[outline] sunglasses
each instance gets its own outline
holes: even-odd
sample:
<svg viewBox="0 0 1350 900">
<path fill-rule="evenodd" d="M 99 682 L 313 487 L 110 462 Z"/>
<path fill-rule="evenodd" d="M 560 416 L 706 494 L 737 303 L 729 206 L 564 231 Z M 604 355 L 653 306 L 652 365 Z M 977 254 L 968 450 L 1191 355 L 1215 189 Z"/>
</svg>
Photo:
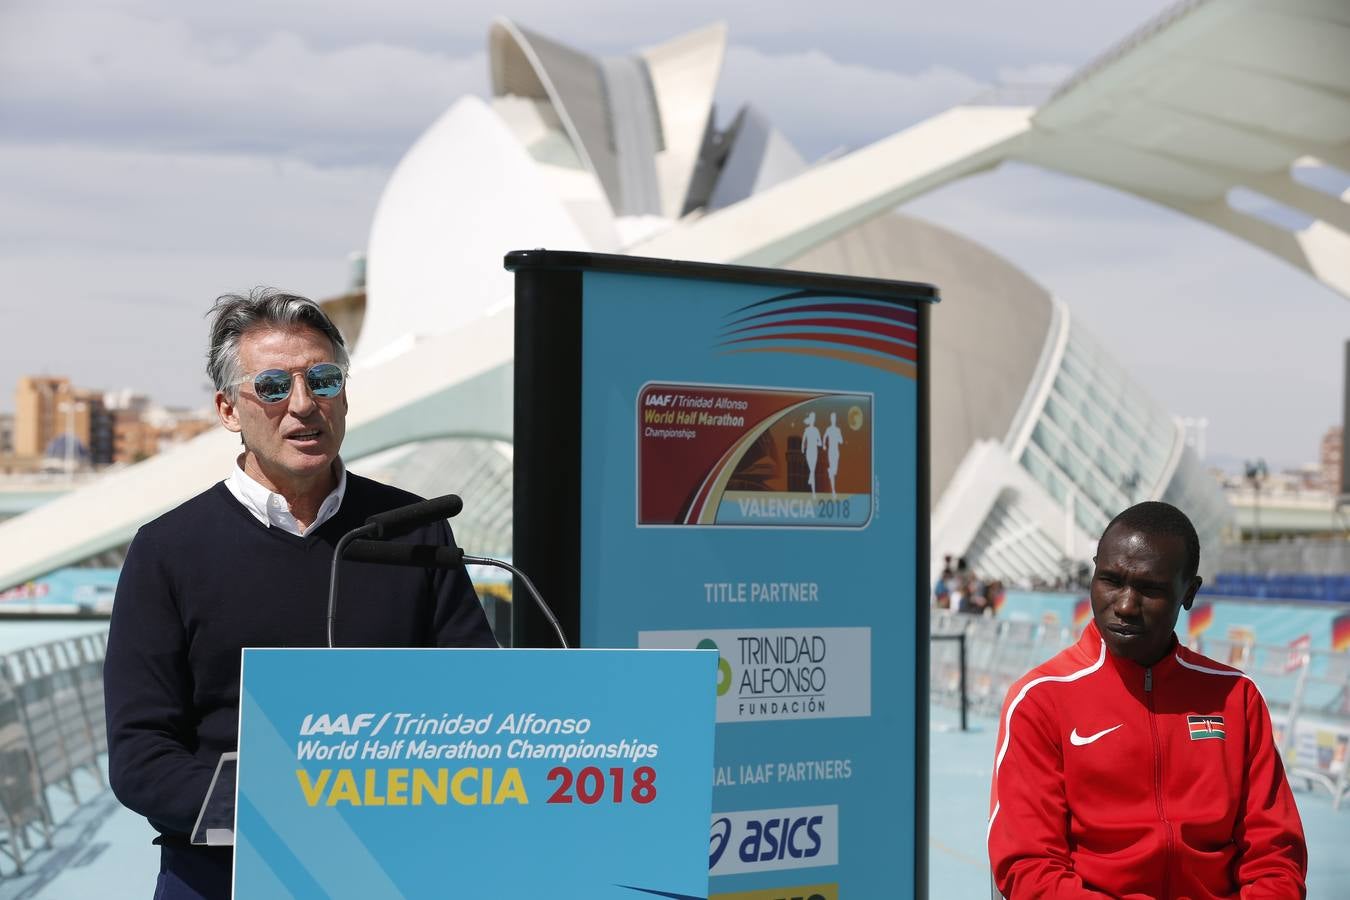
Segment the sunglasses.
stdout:
<svg viewBox="0 0 1350 900">
<path fill-rule="evenodd" d="M 295 374 L 281 369 L 266 369 L 253 376 L 234 383 L 236 386 L 251 382 L 258 399 L 265 403 L 277 403 L 290 397 Z M 333 363 L 318 363 L 303 371 L 303 375 L 309 391 L 316 398 L 332 398 L 340 393 L 344 386 L 346 375 L 342 368 Z"/>
</svg>

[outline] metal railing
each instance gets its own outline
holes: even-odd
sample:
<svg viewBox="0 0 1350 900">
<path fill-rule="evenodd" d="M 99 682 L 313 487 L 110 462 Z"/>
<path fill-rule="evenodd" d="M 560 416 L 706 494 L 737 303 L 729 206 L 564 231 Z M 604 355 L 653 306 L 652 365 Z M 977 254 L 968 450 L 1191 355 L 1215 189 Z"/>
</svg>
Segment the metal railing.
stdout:
<svg viewBox="0 0 1350 900">
<path fill-rule="evenodd" d="M 107 635 L 103 632 L 55 641 L 0 655 L 0 853 L 12 860 L 16 873 L 23 874 L 26 860 L 40 848 L 51 848 L 51 832 L 57 823 L 48 791 L 63 791 L 76 806 L 84 800 L 76 776 L 81 770 L 91 777 L 99 792 L 106 786 L 100 756 L 106 752 L 102 674 Z"/>
<path fill-rule="evenodd" d="M 955 646 L 955 659 L 946 651 L 946 646 L 941 647 L 935 646 L 930 650 L 932 688 L 934 695 L 954 696 L 959 710 L 960 730 L 965 733 L 968 729 L 968 710 L 969 706 L 967 652 L 966 634 L 960 631 L 953 633 L 933 633 L 930 637 L 931 641 L 943 645 L 950 644 Z"/>
<path fill-rule="evenodd" d="M 1246 672 L 1256 683 L 1270 709 L 1275 739 L 1291 779 L 1327 791 L 1336 810 L 1350 793 L 1350 653 L 1248 642 L 1208 639 L 1196 650 Z M 1062 625 L 990 618 L 933 609 L 930 660 L 930 702 L 961 709 L 964 730 L 966 709 L 988 716 L 997 716 L 1009 687 L 1032 668 L 1077 640 L 1077 632 Z"/>
<path fill-rule="evenodd" d="M 931 637 L 937 642 L 930 650 L 930 700 L 944 706 L 965 707 L 978 714 L 996 717 L 1008 688 L 1033 666 L 1051 657 L 1077 638 L 1069 628 L 1038 623 L 979 616 L 934 609 L 931 614 Z M 962 637 L 959 655 L 954 646 L 947 646 L 957 634 Z"/>
</svg>

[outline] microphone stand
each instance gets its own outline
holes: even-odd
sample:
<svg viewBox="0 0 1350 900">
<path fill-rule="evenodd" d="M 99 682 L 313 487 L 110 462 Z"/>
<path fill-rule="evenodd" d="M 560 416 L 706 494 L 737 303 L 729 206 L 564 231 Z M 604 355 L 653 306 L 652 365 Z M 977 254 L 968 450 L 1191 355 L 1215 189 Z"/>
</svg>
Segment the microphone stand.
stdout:
<svg viewBox="0 0 1350 900">
<path fill-rule="evenodd" d="M 462 560 L 467 564 L 483 565 L 503 569 L 515 576 L 524 586 L 537 606 L 554 630 L 563 649 L 569 649 L 569 645 L 559 622 L 553 612 L 547 605 L 529 577 L 520 570 L 512 565 L 503 561 L 490 558 L 465 555 Z"/>
<path fill-rule="evenodd" d="M 381 529 L 381 524 L 369 522 L 345 534 L 335 546 L 331 565 L 327 612 L 327 649 L 335 648 L 334 635 L 339 563 L 342 555 L 352 541 L 379 533 Z"/>
<path fill-rule="evenodd" d="M 370 516 L 363 525 L 345 534 L 335 546 L 331 566 L 327 618 L 327 645 L 330 650 L 335 647 L 334 632 L 339 563 L 343 553 L 354 540 L 367 537 L 379 539 L 388 537 L 390 532 L 453 517 L 462 510 L 463 502 L 459 496 L 451 494 L 414 503 Z M 411 564 L 422 565 L 420 561 Z"/>
<path fill-rule="evenodd" d="M 514 566 L 501 560 L 466 555 L 458 547 L 453 551 L 455 557 L 436 558 L 436 551 L 451 549 L 419 545 L 398 545 L 407 546 L 409 553 L 406 559 L 384 558 L 366 559 L 366 561 L 388 564 L 452 568 L 462 563 L 487 566 L 506 570 L 518 579 L 553 629 L 563 650 L 570 648 L 560 623 L 530 578 Z M 344 553 L 350 548 L 355 553 L 357 548 L 389 546 L 381 543 L 363 540 L 353 547 L 358 540 L 379 532 L 380 524 L 370 522 L 343 535 L 335 547 L 330 572 L 327 623 L 327 645 L 330 650 L 336 646 L 334 636 L 339 563 Z M 429 556 L 414 556 L 418 551 L 429 551 Z"/>
</svg>

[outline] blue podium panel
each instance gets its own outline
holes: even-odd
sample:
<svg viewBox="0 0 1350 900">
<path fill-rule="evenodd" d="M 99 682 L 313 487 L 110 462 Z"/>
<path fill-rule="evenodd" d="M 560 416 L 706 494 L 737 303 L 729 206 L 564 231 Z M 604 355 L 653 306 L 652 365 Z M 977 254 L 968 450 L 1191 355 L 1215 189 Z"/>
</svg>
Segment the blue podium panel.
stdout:
<svg viewBox="0 0 1350 900">
<path fill-rule="evenodd" d="M 235 866 L 236 898 L 582 897 L 633 900 L 644 897 L 704 898 L 708 883 L 709 774 L 713 756 L 715 653 L 680 651 L 314 650 L 248 649 L 243 654 Z"/>
</svg>

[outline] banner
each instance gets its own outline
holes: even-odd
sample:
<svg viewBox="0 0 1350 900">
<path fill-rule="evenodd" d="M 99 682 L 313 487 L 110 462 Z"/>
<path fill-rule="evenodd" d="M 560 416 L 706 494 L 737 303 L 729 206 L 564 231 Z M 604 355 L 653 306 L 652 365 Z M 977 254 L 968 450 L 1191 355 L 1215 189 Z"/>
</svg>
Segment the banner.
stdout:
<svg viewBox="0 0 1350 900">
<path fill-rule="evenodd" d="M 871 517 L 872 457 L 872 395 L 793 391 L 729 386 L 654 383 L 639 390 L 638 525 L 731 525 L 801 527 L 866 527 Z"/>
<path fill-rule="evenodd" d="M 918 679 L 927 642 L 926 595 L 917 596 L 920 541 L 928 514 L 920 505 L 920 302 L 816 288 L 735 281 L 614 271 L 582 272 L 581 375 L 581 636 L 584 646 L 707 649 L 717 652 L 716 706 L 717 736 L 708 867 L 712 897 L 913 897 L 916 844 L 927 847 L 916 827 L 920 775 L 916 718 L 927 728 Z"/>
<path fill-rule="evenodd" d="M 236 831 L 235 896 L 249 900 L 272 898 L 472 897 L 701 898 L 706 896 L 714 710 L 712 683 L 716 657 L 711 653 L 655 651 L 399 650 L 248 650 L 244 650 Z"/>
</svg>

